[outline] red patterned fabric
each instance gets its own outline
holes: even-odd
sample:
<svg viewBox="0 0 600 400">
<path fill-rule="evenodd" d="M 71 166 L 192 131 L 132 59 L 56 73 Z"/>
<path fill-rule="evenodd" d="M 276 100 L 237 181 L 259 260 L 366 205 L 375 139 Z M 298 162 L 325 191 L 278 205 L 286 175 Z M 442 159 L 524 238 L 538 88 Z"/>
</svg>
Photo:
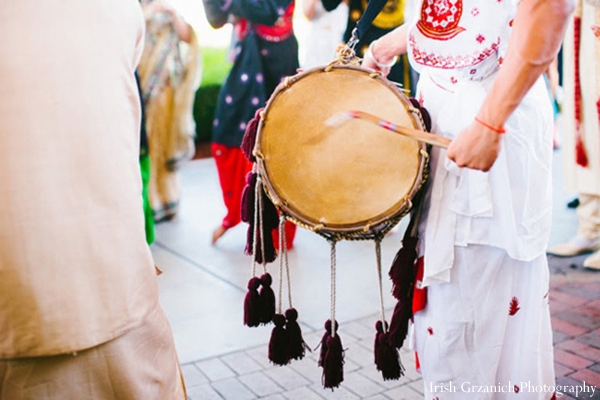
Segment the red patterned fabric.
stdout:
<svg viewBox="0 0 600 400">
<path fill-rule="evenodd" d="M 255 25 L 256 33 L 262 38 L 268 41 L 274 42 L 278 42 L 286 39 L 293 34 L 293 28 L 292 19 L 294 11 L 295 3 L 293 2 L 289 4 L 284 13 L 273 26 L 259 25 Z"/>
<path fill-rule="evenodd" d="M 575 16 L 574 19 L 574 73 L 575 77 L 574 90 L 574 107 L 576 128 L 575 131 L 575 155 L 577 164 L 583 167 L 587 167 L 589 162 L 586 149 L 583 141 L 581 129 L 582 130 L 583 115 L 580 73 L 580 50 L 581 24 L 581 16 Z"/>
<path fill-rule="evenodd" d="M 454 37 L 465 29 L 459 26 L 459 23 L 462 15 L 463 7 L 462 0 L 426 0 L 422 2 L 421 17 L 416 26 L 422 34 L 430 38 L 440 40 L 447 40 Z"/>
</svg>

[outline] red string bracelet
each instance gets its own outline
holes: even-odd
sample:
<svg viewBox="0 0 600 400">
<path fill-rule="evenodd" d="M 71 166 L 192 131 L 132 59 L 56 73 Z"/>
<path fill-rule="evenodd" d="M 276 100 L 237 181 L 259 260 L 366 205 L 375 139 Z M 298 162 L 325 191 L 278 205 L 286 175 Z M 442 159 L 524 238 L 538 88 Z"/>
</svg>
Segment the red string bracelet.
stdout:
<svg viewBox="0 0 600 400">
<path fill-rule="evenodd" d="M 485 127 L 500 134 L 504 134 L 506 131 L 503 127 L 497 128 L 498 127 L 494 127 L 480 120 L 479 118 L 475 117 L 475 121 L 476 121 Z"/>
</svg>

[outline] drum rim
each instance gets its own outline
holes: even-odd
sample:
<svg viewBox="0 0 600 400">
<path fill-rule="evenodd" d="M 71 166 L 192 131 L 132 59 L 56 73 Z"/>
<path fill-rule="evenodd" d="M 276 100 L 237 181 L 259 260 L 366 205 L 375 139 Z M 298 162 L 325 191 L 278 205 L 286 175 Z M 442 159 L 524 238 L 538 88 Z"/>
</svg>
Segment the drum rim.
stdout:
<svg viewBox="0 0 600 400">
<path fill-rule="evenodd" d="M 364 223 L 344 224 L 323 224 L 299 212 L 288 205 L 286 201 L 281 199 L 269 177 L 266 164 L 262 154 L 261 141 L 263 128 L 266 122 L 265 118 L 279 94 L 287 89 L 296 82 L 315 72 L 328 72 L 334 69 L 349 69 L 369 74 L 372 78 L 377 79 L 390 88 L 406 107 L 406 111 L 412 116 L 411 120 L 417 124 L 418 129 L 425 130 L 425 125 L 419 110 L 413 106 L 407 96 L 393 83 L 379 73 L 356 65 L 337 63 L 333 63 L 327 66 L 311 68 L 285 78 L 275 89 L 262 112 L 257 131 L 255 146 L 256 162 L 265 193 L 284 217 L 299 226 L 327 237 L 333 237 L 349 239 L 355 236 L 367 235 L 369 239 L 372 235 L 384 234 L 396 225 L 412 208 L 412 200 L 427 180 L 429 156 L 426 143 L 419 142 L 419 163 L 418 174 L 415 178 L 408 193 L 398 207 L 389 214 Z"/>
</svg>

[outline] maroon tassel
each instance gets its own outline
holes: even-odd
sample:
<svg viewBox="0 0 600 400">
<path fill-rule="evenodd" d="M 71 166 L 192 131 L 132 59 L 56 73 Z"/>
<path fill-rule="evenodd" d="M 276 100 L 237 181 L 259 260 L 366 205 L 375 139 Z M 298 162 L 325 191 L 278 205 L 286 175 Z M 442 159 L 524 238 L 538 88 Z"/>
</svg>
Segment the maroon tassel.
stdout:
<svg viewBox="0 0 600 400">
<path fill-rule="evenodd" d="M 252 224 L 254 223 L 255 192 L 256 181 L 257 179 L 257 174 L 253 172 L 249 172 L 246 176 L 246 185 L 243 190 L 242 196 L 241 207 L 240 214 L 241 212 L 241 221 Z"/>
<path fill-rule="evenodd" d="M 254 277 L 249 280 L 247 287 L 248 287 L 248 291 L 245 297 L 244 306 L 244 324 L 250 327 L 257 327 L 260 323 L 260 299 L 258 289 L 260 285 L 260 281 L 258 277 Z"/>
<path fill-rule="evenodd" d="M 393 284 L 392 293 L 396 299 L 401 300 L 407 296 L 412 289 L 414 277 L 414 264 L 417 258 L 417 254 L 416 247 L 418 238 L 407 236 L 402 239 L 403 247 L 399 250 L 394 259 L 389 272 L 389 276 Z"/>
<path fill-rule="evenodd" d="M 242 140 L 241 148 L 247 159 L 252 162 L 256 162 L 256 158 L 253 154 L 254 149 L 256 140 L 258 127 L 260 122 L 260 114 L 264 108 L 259 108 L 256 112 L 254 117 L 248 122 L 245 133 Z"/>
<path fill-rule="evenodd" d="M 286 324 L 286 330 L 288 334 L 289 340 L 289 353 L 290 359 L 299 360 L 303 358 L 307 349 L 310 351 L 310 349 L 303 339 L 301 329 L 297 321 L 298 316 L 297 309 L 291 308 L 285 311 L 285 316 L 287 321 Z"/>
<path fill-rule="evenodd" d="M 397 302 L 393 314 L 390 324 L 390 328 L 388 332 L 388 340 L 390 345 L 399 350 L 403 345 L 408 332 L 409 322 L 412 317 L 412 297 Z"/>
<path fill-rule="evenodd" d="M 320 355 L 318 361 L 318 366 L 323 368 L 324 364 L 325 355 L 327 351 L 327 342 L 331 335 L 331 320 L 327 320 L 325 324 L 325 330 L 326 330 L 321 340 L 319 345 L 321 346 L 320 351 Z"/>
<path fill-rule="evenodd" d="M 415 263 L 418 255 L 416 249 L 418 238 L 411 236 L 415 221 L 413 216 L 402 241 L 403 247 L 399 250 L 394 259 L 388 275 L 392 281 L 392 294 L 398 301 L 395 307 L 390 324 L 390 328 L 386 336 L 390 346 L 397 350 L 402 347 L 408 331 L 409 322 L 412 317 L 412 302 L 416 270 Z"/>
<path fill-rule="evenodd" d="M 271 233 L 279 224 L 279 216 L 276 208 L 261 188 L 259 188 L 262 206 L 261 211 L 262 223 L 256 231 L 256 239 L 257 237 L 255 260 L 258 264 L 263 264 L 263 253 L 261 239 L 261 229 L 264 233 L 264 248 L 265 263 L 269 263 L 275 260 L 277 255 Z M 257 174 L 250 172 L 246 177 L 247 184 L 244 189 L 242 196 L 241 213 L 241 220 L 248 223 L 248 226 L 245 253 L 247 255 L 253 255 L 253 251 L 255 231 L 254 223 L 255 215 L 255 195 L 257 178 Z"/>
<path fill-rule="evenodd" d="M 279 214 L 275 206 L 267 195 L 261 190 L 262 200 L 261 198 L 262 206 L 262 219 L 265 232 L 270 234 L 274 229 L 278 228 L 279 224 Z"/>
<path fill-rule="evenodd" d="M 398 350 L 390 344 L 388 336 L 389 332 L 385 334 L 382 321 L 377 321 L 376 326 L 376 335 L 374 348 L 375 354 L 375 363 L 378 371 L 381 371 L 384 380 L 398 380 L 403 374 L 404 370 L 400 362 Z"/>
<path fill-rule="evenodd" d="M 260 277 L 260 281 L 262 286 L 259 293 L 260 299 L 260 322 L 263 324 L 267 324 L 271 322 L 275 314 L 276 303 L 275 299 L 275 295 L 271 286 L 272 282 L 272 278 L 269 273 L 265 273 Z"/>
<path fill-rule="evenodd" d="M 277 257 L 277 253 L 274 246 L 273 241 L 272 235 L 269 233 L 264 235 L 264 239 L 265 252 L 264 250 L 265 261 L 264 263 L 269 263 L 275 261 L 276 257 Z M 256 248 L 255 261 L 260 264 L 263 264 L 263 257 L 262 245 L 260 236 L 260 232 L 257 232 L 257 244 Z"/>
<path fill-rule="evenodd" d="M 249 172 L 246 176 L 246 181 L 247 183 L 242 193 L 241 210 L 241 220 L 248 223 L 247 235 L 245 251 L 245 255 L 252 255 L 253 253 L 254 218 L 255 208 L 255 190 L 257 177 L 257 173 Z"/>
<path fill-rule="evenodd" d="M 283 366 L 289 364 L 290 360 L 289 351 L 289 339 L 288 334 L 285 328 L 285 317 L 280 314 L 274 314 L 273 320 L 275 327 L 273 328 L 269 344 L 268 358 L 273 364 Z"/>
<path fill-rule="evenodd" d="M 333 389 L 340 386 L 344 379 L 343 373 L 344 357 L 344 352 L 341 340 L 339 334 L 332 335 L 327 340 L 327 350 L 323 362 L 323 383 L 324 387 Z"/>
<path fill-rule="evenodd" d="M 274 262 L 277 256 L 277 253 L 273 242 L 272 231 L 278 227 L 279 223 L 279 215 L 276 208 L 268 197 L 261 188 L 260 192 L 262 207 L 260 211 L 262 214 L 262 224 L 256 235 L 260 235 L 260 229 L 264 232 L 263 236 L 264 246 L 264 253 L 263 251 L 260 236 L 257 236 L 257 248 L 255 258 L 256 262 L 260 264 Z M 265 258 L 264 263 L 263 260 L 263 252 Z"/>
</svg>

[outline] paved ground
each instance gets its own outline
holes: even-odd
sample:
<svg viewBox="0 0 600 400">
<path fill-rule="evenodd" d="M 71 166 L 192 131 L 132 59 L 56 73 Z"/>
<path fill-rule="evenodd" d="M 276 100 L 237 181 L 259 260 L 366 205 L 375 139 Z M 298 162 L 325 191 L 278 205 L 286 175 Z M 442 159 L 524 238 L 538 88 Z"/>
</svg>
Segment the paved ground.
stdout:
<svg viewBox="0 0 600 400">
<path fill-rule="evenodd" d="M 211 230 L 218 225 L 223 214 L 216 172 L 211 159 L 191 161 L 183 170 L 183 202 L 181 215 L 174 221 L 159 225 L 153 251 L 157 264 L 166 271 L 159 279 L 162 302 L 170 318 L 188 389 L 189 399 L 300 399 L 422 399 L 422 381 L 415 371 L 413 354 L 403 349 L 401 355 L 408 374 L 399 381 L 383 382 L 373 364 L 374 323 L 377 319 L 379 305 L 373 245 L 369 243 L 342 243 L 338 250 L 338 298 L 337 317 L 341 324 L 340 335 L 346 348 L 345 380 L 341 387 L 333 392 L 321 388 L 321 371 L 316 364 L 317 351 L 287 367 L 273 367 L 266 358 L 270 327 L 251 329 L 242 326 L 242 306 L 250 271 L 249 258 L 243 255 L 246 226 L 233 228 L 215 247 L 209 245 Z M 548 257 L 552 274 L 550 298 L 554 333 L 557 384 L 570 386 L 590 385 L 600 387 L 600 274 L 580 268 L 584 257 L 562 258 Z M 299 311 L 305 339 L 311 347 L 316 347 L 323 332 L 322 325 L 329 315 L 329 248 L 323 239 L 309 232 L 300 230 L 290 257 L 294 305 Z M 563 191 L 560 173 L 560 151 L 556 151 L 555 169 L 555 211 L 551 244 L 562 242 L 574 234 L 576 227 L 575 213 L 564 206 L 573 195 Z M 398 230 L 384 239 L 382 256 L 384 266 L 388 266 L 397 249 L 405 226 L 404 221 Z M 390 296 L 385 305 L 389 315 L 393 302 Z M 389 294 L 389 285 L 386 281 L 384 291 Z M 277 271 L 270 271 L 277 282 Z M 578 397 L 590 397 L 588 392 Z"/>
</svg>

